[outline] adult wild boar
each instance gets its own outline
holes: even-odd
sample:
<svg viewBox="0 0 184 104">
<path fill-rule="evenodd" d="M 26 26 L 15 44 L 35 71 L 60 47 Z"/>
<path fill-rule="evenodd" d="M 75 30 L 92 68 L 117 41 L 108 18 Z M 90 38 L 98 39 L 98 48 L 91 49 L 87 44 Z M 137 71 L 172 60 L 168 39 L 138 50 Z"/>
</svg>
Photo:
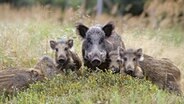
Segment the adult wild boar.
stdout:
<svg viewBox="0 0 184 104">
<path fill-rule="evenodd" d="M 82 54 L 84 62 L 84 66 L 86 66 L 91 69 L 94 70 L 96 69 L 96 67 L 100 69 L 104 70 L 109 68 L 109 52 L 118 48 L 118 46 L 122 46 L 124 49 L 124 44 L 121 38 L 114 30 L 115 27 L 113 23 L 111 22 L 110 22 L 103 26 L 97 25 L 89 27 L 86 26 L 81 23 L 78 23 L 76 27 L 77 31 L 78 31 L 78 35 L 82 37 L 83 38 L 82 49 Z"/>
</svg>

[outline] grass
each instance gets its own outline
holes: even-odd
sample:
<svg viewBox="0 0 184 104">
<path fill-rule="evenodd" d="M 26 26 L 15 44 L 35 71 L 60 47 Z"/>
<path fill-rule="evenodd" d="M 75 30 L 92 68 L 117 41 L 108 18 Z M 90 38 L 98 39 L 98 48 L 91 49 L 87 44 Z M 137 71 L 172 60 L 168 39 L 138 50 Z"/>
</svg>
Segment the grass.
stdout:
<svg viewBox="0 0 184 104">
<path fill-rule="evenodd" d="M 184 100 L 182 96 L 178 96 L 159 89 L 149 81 L 136 79 L 128 76 L 123 76 L 111 74 L 110 72 L 104 73 L 87 73 L 84 67 L 82 70 L 82 76 L 78 76 L 74 73 L 69 73 L 69 75 L 59 75 L 50 80 L 30 85 L 30 88 L 15 95 L 9 98 L 0 95 L 0 103 L 27 104 L 31 103 L 36 104 L 56 104 L 60 103 L 67 104 L 91 104 L 95 103 L 102 104 L 122 104 L 120 103 L 129 104 L 151 104 L 149 103 L 158 104 L 180 104 L 184 103 Z M 65 12 L 63 18 L 66 21 L 60 22 L 58 16 L 58 12 L 47 11 L 46 9 L 40 8 L 31 9 L 31 14 L 29 14 L 28 10 L 12 10 L 7 7 L 0 7 L 0 13 L 1 11 L 0 20 L 0 67 L 1 69 L 9 67 L 33 67 L 34 65 L 40 57 L 46 54 L 54 57 L 54 53 L 49 46 L 49 40 L 64 37 L 74 38 L 74 47 L 81 57 L 81 39 L 76 34 L 74 23 L 81 20 L 86 24 L 91 25 L 97 23 L 103 23 L 103 24 L 112 19 L 112 17 L 104 16 L 96 18 L 90 17 L 83 17 L 77 12 L 71 19 L 71 15 L 69 12 Z M 155 30 L 144 28 L 130 28 L 121 24 L 119 18 L 113 18 L 116 22 L 116 30 L 122 37 L 127 48 L 143 48 L 144 53 L 151 55 L 158 58 L 166 57 L 170 59 L 183 71 L 184 65 L 184 57 L 183 59 L 184 46 L 183 33 L 177 28 L 161 30 L 162 29 Z M 53 14 L 52 16 L 48 14 Z"/>
<path fill-rule="evenodd" d="M 29 103 L 38 104 L 46 103 L 53 104 L 59 103 L 64 104 L 83 104 L 90 103 L 88 104 L 97 103 L 102 103 L 119 104 L 123 103 L 140 104 L 153 103 L 166 104 L 181 103 L 184 101 L 183 98 L 160 90 L 155 86 L 153 85 L 148 81 L 144 80 L 140 80 L 127 76 L 114 75 L 110 73 L 95 73 L 89 74 L 85 73 L 85 76 L 78 77 L 74 74 L 71 73 L 71 74 L 63 76 L 64 75 L 59 75 L 50 80 L 44 82 L 31 85 L 31 87 L 25 91 L 19 93 L 10 100 L 11 103 L 25 104 Z"/>
</svg>

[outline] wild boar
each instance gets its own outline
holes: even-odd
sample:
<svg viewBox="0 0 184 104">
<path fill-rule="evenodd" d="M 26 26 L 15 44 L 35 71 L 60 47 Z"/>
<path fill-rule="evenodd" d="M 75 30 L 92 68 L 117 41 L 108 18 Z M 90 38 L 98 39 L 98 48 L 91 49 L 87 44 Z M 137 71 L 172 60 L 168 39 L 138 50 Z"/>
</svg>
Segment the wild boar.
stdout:
<svg viewBox="0 0 184 104">
<path fill-rule="evenodd" d="M 33 68 L 38 70 L 41 71 L 41 72 L 45 77 L 49 79 L 56 75 L 58 72 L 58 71 L 55 64 L 53 59 L 51 57 L 47 56 L 44 56 L 40 58 L 40 59 Z"/>
<path fill-rule="evenodd" d="M 122 48 L 119 48 L 119 53 L 121 60 L 122 58 L 123 67 L 120 71 L 120 73 L 125 73 L 134 77 L 143 78 L 144 76 L 143 77 L 143 72 L 141 68 L 140 67 L 139 62 L 143 61 L 144 59 L 142 51 L 142 49 L 140 48 L 136 50 L 132 49 L 128 49 L 126 50 Z"/>
<path fill-rule="evenodd" d="M 179 69 L 168 59 L 167 58 L 157 59 L 142 53 L 142 49 L 136 49 L 138 50 L 129 49 L 125 50 L 122 48 L 118 48 L 119 51 L 115 51 L 110 53 L 110 58 L 111 62 L 110 65 L 111 70 L 115 72 L 119 72 L 124 75 L 128 74 L 129 75 L 140 78 L 146 77 L 146 79 L 151 81 L 151 82 L 159 87 L 159 88 L 168 90 L 169 92 L 173 92 L 173 91 L 180 94 L 182 93 L 181 86 L 181 73 Z"/>
<path fill-rule="evenodd" d="M 1 71 L 0 72 L 0 91 L 3 92 L 7 93 L 8 94 L 12 94 L 16 92 L 17 91 L 22 90 L 26 88 L 28 88 L 29 84 L 31 84 L 37 81 L 42 81 L 44 78 L 44 76 L 39 70 L 35 69 L 9 69 Z"/>
<path fill-rule="evenodd" d="M 168 90 L 169 91 L 173 91 L 179 93 L 181 93 L 181 84 L 180 86 L 181 74 L 180 69 L 175 66 L 170 60 L 165 58 L 159 59 L 154 58 L 145 54 L 144 55 L 144 59 L 141 63 L 140 61 L 140 66 L 143 71 L 144 75 L 146 78 L 147 79 L 151 81 L 159 87 L 159 88 Z"/>
<path fill-rule="evenodd" d="M 116 50 L 114 51 L 109 52 L 109 62 L 110 60 L 109 69 L 114 73 L 120 73 L 120 70 L 125 70 L 121 68 L 123 68 L 123 62 L 121 58 L 120 57 L 119 50 Z"/>
<path fill-rule="evenodd" d="M 179 69 L 168 59 L 165 58 L 161 59 L 157 59 L 142 53 L 142 49 L 141 48 L 136 50 L 131 49 L 125 50 L 122 48 L 120 48 L 119 52 L 120 58 L 123 60 L 117 62 L 120 63 L 121 67 L 120 68 L 120 73 L 124 74 L 128 74 L 134 77 L 136 77 L 141 78 L 146 77 L 146 79 L 151 81 L 152 83 L 157 85 L 159 88 L 168 90 L 169 92 L 173 91 L 178 93 L 182 93 L 181 88 L 180 81 L 181 77 L 181 73 Z M 118 59 L 119 61 L 119 58 Z"/>
<path fill-rule="evenodd" d="M 56 70 L 55 65 L 52 60 L 48 57 L 45 56 L 40 59 L 40 60 L 35 66 L 34 68 L 8 68 L 0 71 L 0 91 L 2 95 L 2 93 L 9 94 L 13 94 L 17 92 L 18 91 L 20 91 L 29 87 L 29 85 L 38 81 L 42 81 L 46 79 L 47 78 L 49 78 L 54 75 L 54 74 Z"/>
<path fill-rule="evenodd" d="M 57 69 L 63 72 L 65 70 L 71 69 L 73 71 L 78 71 L 82 65 L 82 62 L 78 55 L 74 52 L 73 52 L 70 50 L 73 46 L 73 41 L 72 39 L 64 40 L 66 39 L 62 39 L 58 41 L 51 40 L 50 42 L 50 46 L 54 51 L 55 49 L 55 61 L 57 65 L 56 64 Z"/>
<path fill-rule="evenodd" d="M 82 49 L 82 54 L 84 62 L 84 66 L 86 66 L 91 69 L 94 70 L 97 68 L 101 69 L 103 70 L 108 69 L 109 65 L 109 59 L 108 61 L 109 56 L 109 52 L 117 49 L 118 46 L 120 46 L 124 47 L 124 44 L 121 38 L 114 30 L 115 27 L 113 23 L 111 22 L 110 22 L 103 26 L 99 25 L 92 26 L 90 27 L 89 28 L 81 23 L 78 23 L 76 27 L 77 31 L 79 36 L 83 38 Z"/>
</svg>

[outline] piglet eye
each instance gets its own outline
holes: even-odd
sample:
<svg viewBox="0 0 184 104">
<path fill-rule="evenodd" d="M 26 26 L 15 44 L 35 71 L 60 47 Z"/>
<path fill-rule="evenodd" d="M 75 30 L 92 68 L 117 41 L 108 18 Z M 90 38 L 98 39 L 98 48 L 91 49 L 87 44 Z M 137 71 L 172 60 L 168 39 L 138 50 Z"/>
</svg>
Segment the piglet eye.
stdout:
<svg viewBox="0 0 184 104">
<path fill-rule="evenodd" d="M 54 49 L 57 51 L 55 52 L 58 52 L 58 48 Z"/>
<path fill-rule="evenodd" d="M 53 65 L 48 65 L 49 68 L 53 68 Z"/>
<path fill-rule="evenodd" d="M 107 61 L 112 62 L 112 60 L 110 59 Z"/>
<path fill-rule="evenodd" d="M 123 61 L 127 61 L 127 58 L 126 57 L 122 58 L 125 60 Z"/>
<path fill-rule="evenodd" d="M 136 58 L 133 58 L 133 61 L 136 61 Z"/>
<path fill-rule="evenodd" d="M 119 59 L 118 58 L 117 63 L 121 64 L 122 62 L 123 61 Z"/>
<path fill-rule="evenodd" d="M 68 47 L 65 47 L 65 51 L 69 50 L 68 49 Z"/>
</svg>

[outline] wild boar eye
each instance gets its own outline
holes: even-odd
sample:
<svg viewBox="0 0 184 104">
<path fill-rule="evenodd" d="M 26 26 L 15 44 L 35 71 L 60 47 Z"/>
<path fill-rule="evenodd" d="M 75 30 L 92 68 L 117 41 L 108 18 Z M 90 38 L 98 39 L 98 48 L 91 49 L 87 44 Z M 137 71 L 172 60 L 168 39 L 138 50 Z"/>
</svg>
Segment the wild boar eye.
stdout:
<svg viewBox="0 0 184 104">
<path fill-rule="evenodd" d="M 123 61 L 119 59 L 118 58 L 117 63 L 121 64 L 122 62 Z"/>
<path fill-rule="evenodd" d="M 122 58 L 125 60 L 123 61 L 127 61 L 127 58 L 126 57 Z"/>
<path fill-rule="evenodd" d="M 88 44 L 92 44 L 92 42 L 90 38 L 88 38 L 87 41 Z"/>
<path fill-rule="evenodd" d="M 57 51 L 55 52 L 58 52 L 58 48 L 54 49 Z"/>
<path fill-rule="evenodd" d="M 136 58 L 133 58 L 133 61 L 136 61 Z"/>
<path fill-rule="evenodd" d="M 53 68 L 53 65 L 48 65 L 49 68 Z"/>
<path fill-rule="evenodd" d="M 110 60 L 109 58 L 109 62 L 112 62 L 111 58 Z"/>
<path fill-rule="evenodd" d="M 102 37 L 99 42 L 99 44 L 102 44 L 104 40 Z"/>
<path fill-rule="evenodd" d="M 92 44 L 91 40 L 90 42 L 89 40 L 89 44 Z"/>
<path fill-rule="evenodd" d="M 89 38 L 87 38 L 88 43 L 90 41 L 92 40 Z"/>
<path fill-rule="evenodd" d="M 68 49 L 68 47 L 65 47 L 65 51 L 69 50 Z"/>
</svg>

